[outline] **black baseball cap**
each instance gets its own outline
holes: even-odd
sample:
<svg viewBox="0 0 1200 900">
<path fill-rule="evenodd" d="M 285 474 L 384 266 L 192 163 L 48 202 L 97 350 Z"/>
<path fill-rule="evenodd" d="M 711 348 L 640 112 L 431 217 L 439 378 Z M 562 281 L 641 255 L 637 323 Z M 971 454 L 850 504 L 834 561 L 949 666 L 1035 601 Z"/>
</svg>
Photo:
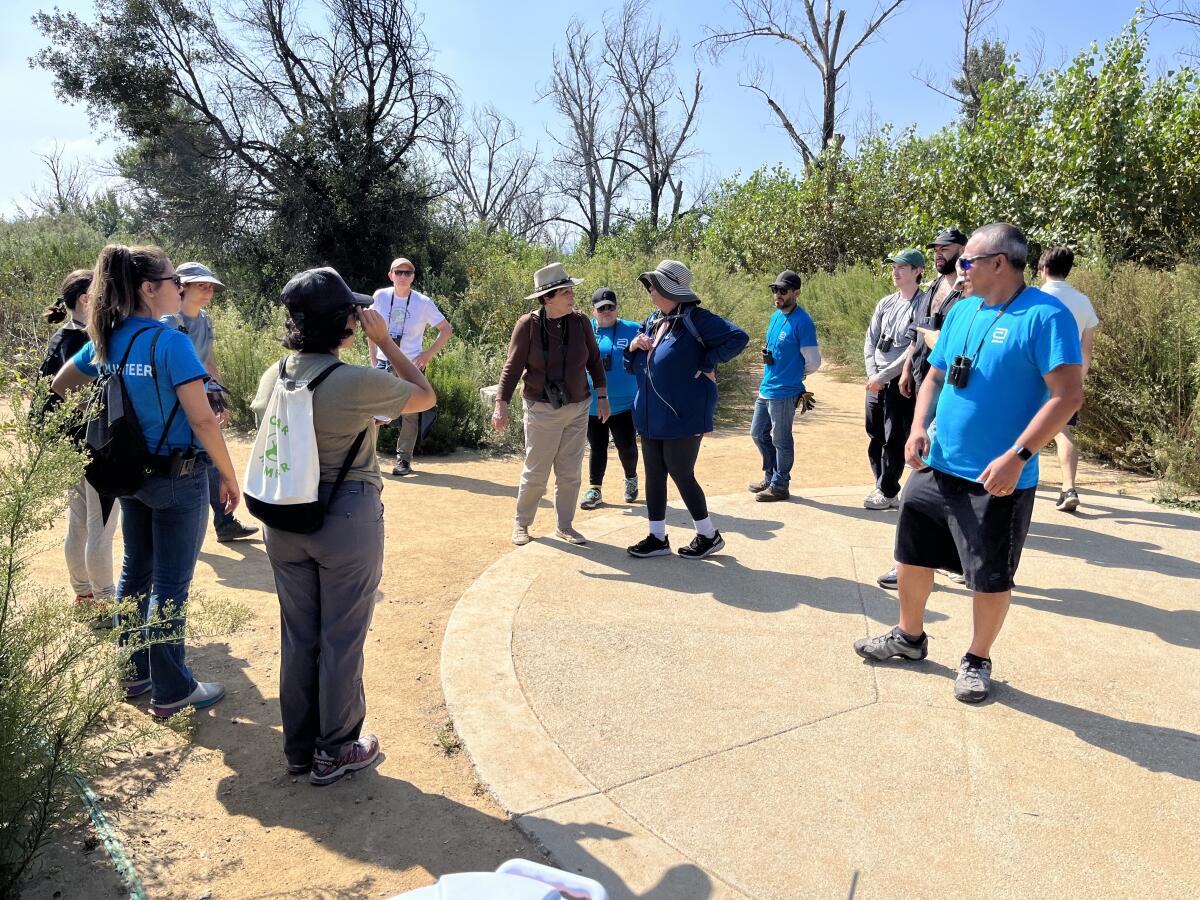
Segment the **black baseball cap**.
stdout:
<svg viewBox="0 0 1200 900">
<path fill-rule="evenodd" d="M 800 276 L 795 272 L 791 270 L 784 270 L 770 286 L 773 288 L 777 287 L 789 290 L 793 290 L 801 288 L 802 284 Z"/>
<path fill-rule="evenodd" d="M 956 244 L 961 245 L 965 245 L 968 240 L 967 236 L 957 228 L 945 228 L 939 232 L 933 241 L 926 245 L 927 249 L 931 249 L 939 245 Z"/>
<path fill-rule="evenodd" d="M 281 293 L 281 302 L 292 310 L 321 314 L 349 306 L 370 307 L 374 301 L 372 297 L 352 291 L 336 270 L 331 267 L 322 267 L 303 271 L 293 276 L 284 287 Z"/>
<path fill-rule="evenodd" d="M 617 297 L 614 291 L 608 287 L 600 287 L 593 293 L 592 302 L 594 308 L 598 308 L 604 305 L 611 304 L 616 307 L 617 301 Z"/>
</svg>

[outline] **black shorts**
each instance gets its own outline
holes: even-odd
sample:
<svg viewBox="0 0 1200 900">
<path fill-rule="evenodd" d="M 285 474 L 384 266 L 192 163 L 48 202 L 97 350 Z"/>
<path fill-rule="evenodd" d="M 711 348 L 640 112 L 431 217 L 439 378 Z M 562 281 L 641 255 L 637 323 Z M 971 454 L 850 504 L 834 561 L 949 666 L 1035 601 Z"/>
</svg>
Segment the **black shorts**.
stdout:
<svg viewBox="0 0 1200 900">
<path fill-rule="evenodd" d="M 1067 427 L 1073 427 L 1078 425 L 1079 419 L 1079 415 L 1078 411 L 1073 414 L 1071 418 L 1067 423 Z"/>
<path fill-rule="evenodd" d="M 1030 524 L 1035 497 L 1035 487 L 1020 489 L 1005 497 L 992 496 L 981 484 L 930 468 L 911 473 L 901 494 L 895 546 L 895 561 L 903 564 L 954 571 L 964 574 L 967 587 L 976 592 L 991 593 L 1010 590 Z"/>
</svg>

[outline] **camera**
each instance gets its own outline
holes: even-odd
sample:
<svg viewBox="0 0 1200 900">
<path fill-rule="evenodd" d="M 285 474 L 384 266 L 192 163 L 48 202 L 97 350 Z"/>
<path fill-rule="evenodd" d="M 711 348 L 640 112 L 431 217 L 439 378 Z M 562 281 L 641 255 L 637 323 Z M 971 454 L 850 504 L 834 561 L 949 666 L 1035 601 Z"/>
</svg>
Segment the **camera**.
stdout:
<svg viewBox="0 0 1200 900">
<path fill-rule="evenodd" d="M 559 409 L 570 402 L 569 396 L 565 384 L 559 381 L 547 381 L 545 388 L 545 394 L 547 400 L 553 409 Z"/>
<path fill-rule="evenodd" d="M 603 367 L 606 372 L 611 372 L 613 369 L 613 354 L 611 351 L 604 359 L 604 363 Z"/>
<path fill-rule="evenodd" d="M 773 365 L 776 363 L 772 350 L 765 345 L 761 348 L 762 360 L 765 365 Z"/>
<path fill-rule="evenodd" d="M 948 383 L 959 389 L 963 389 L 967 386 L 969 379 L 972 365 L 972 361 L 970 357 L 957 355 L 947 373 L 946 379 Z"/>
<path fill-rule="evenodd" d="M 891 351 L 895 344 L 894 338 L 890 336 L 881 336 L 877 344 L 877 349 L 883 353 L 887 353 Z"/>
</svg>

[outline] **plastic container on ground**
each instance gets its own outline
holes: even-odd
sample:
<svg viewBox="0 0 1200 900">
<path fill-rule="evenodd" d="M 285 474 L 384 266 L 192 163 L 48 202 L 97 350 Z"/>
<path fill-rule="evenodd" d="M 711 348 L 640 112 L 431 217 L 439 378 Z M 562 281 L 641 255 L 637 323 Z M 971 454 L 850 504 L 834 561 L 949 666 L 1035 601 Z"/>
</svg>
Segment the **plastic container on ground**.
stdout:
<svg viewBox="0 0 1200 900">
<path fill-rule="evenodd" d="M 594 880 L 521 859 L 514 859 L 503 864 L 493 873 L 463 873 L 443 876 L 436 884 L 399 895 L 390 900 L 564 900 L 609 900 L 606 890 Z"/>
</svg>

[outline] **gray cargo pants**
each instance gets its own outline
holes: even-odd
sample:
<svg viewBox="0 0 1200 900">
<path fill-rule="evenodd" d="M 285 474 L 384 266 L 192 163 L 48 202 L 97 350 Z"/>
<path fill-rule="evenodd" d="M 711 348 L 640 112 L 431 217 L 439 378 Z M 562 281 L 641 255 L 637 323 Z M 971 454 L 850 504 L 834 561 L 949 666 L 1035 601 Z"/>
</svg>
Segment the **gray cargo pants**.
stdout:
<svg viewBox="0 0 1200 900">
<path fill-rule="evenodd" d="M 383 507 L 378 487 L 366 482 L 346 481 L 329 503 L 322 528 L 312 534 L 298 534 L 265 527 L 265 544 L 273 570 L 281 613 L 280 702 L 285 755 L 289 763 L 310 763 L 316 748 L 334 757 L 359 738 L 367 709 L 362 681 L 364 662 L 363 649 L 373 612 L 377 587 L 381 578 L 384 541 Z M 327 500 L 333 488 L 332 483 L 320 484 L 320 499 Z"/>
</svg>

